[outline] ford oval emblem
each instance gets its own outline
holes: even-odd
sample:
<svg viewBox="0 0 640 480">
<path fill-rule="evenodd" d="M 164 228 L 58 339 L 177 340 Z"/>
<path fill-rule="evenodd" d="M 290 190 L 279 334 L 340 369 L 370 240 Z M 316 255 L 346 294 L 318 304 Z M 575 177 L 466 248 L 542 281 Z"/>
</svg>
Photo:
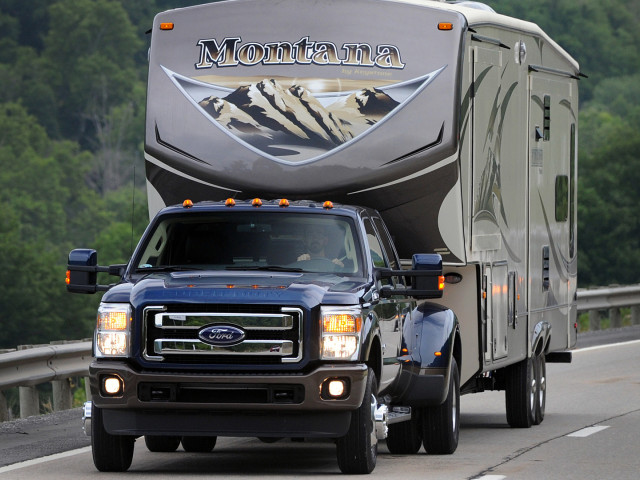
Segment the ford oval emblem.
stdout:
<svg viewBox="0 0 640 480">
<path fill-rule="evenodd" d="M 202 329 L 198 333 L 198 337 L 204 342 L 210 345 L 217 346 L 231 346 L 242 342 L 246 335 L 242 329 L 229 325 L 214 325 L 212 326 L 208 326 Z"/>
</svg>

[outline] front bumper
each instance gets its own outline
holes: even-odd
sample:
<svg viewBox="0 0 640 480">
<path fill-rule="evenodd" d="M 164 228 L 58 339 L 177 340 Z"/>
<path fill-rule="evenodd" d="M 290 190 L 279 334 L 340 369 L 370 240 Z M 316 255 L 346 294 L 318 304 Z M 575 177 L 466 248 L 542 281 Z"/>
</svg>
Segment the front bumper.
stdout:
<svg viewBox="0 0 640 480">
<path fill-rule="evenodd" d="M 307 374 L 222 374 L 139 372 L 133 369 L 124 361 L 92 362 L 90 369 L 90 381 L 94 408 L 103 409 L 104 428 L 111 434 L 130 435 L 210 435 L 233 436 L 300 436 L 333 437 L 346 434 L 352 412 L 361 405 L 366 385 L 367 368 L 365 364 L 324 365 Z M 348 393 L 337 399 L 326 399 L 321 386 L 329 379 L 343 379 L 348 386 Z M 104 378 L 120 377 L 124 388 L 114 397 L 103 392 Z"/>
</svg>

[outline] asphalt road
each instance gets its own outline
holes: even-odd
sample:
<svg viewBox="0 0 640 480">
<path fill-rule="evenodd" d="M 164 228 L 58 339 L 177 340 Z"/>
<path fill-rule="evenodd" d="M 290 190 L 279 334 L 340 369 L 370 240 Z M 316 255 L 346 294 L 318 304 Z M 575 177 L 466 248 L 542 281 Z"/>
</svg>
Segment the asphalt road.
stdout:
<svg viewBox="0 0 640 480">
<path fill-rule="evenodd" d="M 427 455 L 423 452 L 409 456 L 390 455 L 382 442 L 374 478 L 481 479 L 488 480 L 511 479 L 638 479 L 640 468 L 640 343 L 640 326 L 580 336 L 573 364 L 548 364 L 548 395 L 545 421 L 540 425 L 529 429 L 510 429 L 506 423 L 503 392 L 489 392 L 461 397 L 461 442 L 455 454 L 446 456 Z M 285 440 L 267 445 L 255 439 L 220 438 L 212 454 L 193 454 L 182 451 L 166 454 L 148 452 L 142 439 L 137 441 L 132 467 L 127 474 L 100 474 L 93 466 L 88 438 L 82 433 L 79 408 L 74 410 L 0 424 L 0 478 L 76 479 L 93 477 L 112 478 L 134 475 L 137 479 L 190 478 L 205 475 L 242 478 L 323 478 L 340 476 L 335 459 L 335 446 L 330 442 L 317 441 L 295 442 Z"/>
</svg>

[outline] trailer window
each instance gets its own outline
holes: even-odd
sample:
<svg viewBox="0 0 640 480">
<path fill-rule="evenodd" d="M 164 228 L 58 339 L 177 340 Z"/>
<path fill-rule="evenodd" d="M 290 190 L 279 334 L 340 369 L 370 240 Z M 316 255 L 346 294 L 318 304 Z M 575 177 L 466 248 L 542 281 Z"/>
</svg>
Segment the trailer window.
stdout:
<svg viewBox="0 0 640 480">
<path fill-rule="evenodd" d="M 544 137 L 544 141 L 550 141 L 550 135 L 551 127 L 550 129 L 551 117 L 551 97 L 548 95 L 544 95 L 544 123 L 543 127 Z"/>
<path fill-rule="evenodd" d="M 560 175 L 556 177 L 555 188 L 555 221 L 562 222 L 566 221 L 568 217 L 569 195 L 569 187 L 568 176 L 564 175 Z"/>
</svg>

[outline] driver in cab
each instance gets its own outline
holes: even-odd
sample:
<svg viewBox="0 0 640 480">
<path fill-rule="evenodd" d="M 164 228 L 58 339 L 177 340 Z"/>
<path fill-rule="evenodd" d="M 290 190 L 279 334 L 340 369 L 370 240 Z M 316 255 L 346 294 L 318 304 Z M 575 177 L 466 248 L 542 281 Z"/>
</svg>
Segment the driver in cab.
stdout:
<svg viewBox="0 0 640 480">
<path fill-rule="evenodd" d="M 339 258 L 328 259 L 325 253 L 325 249 L 329 242 L 329 237 L 325 227 L 318 225 L 310 225 L 305 228 L 304 241 L 308 253 L 304 253 L 297 258 L 297 261 L 305 261 L 317 259 L 325 259 L 340 267 L 344 267 L 343 263 Z"/>
</svg>

